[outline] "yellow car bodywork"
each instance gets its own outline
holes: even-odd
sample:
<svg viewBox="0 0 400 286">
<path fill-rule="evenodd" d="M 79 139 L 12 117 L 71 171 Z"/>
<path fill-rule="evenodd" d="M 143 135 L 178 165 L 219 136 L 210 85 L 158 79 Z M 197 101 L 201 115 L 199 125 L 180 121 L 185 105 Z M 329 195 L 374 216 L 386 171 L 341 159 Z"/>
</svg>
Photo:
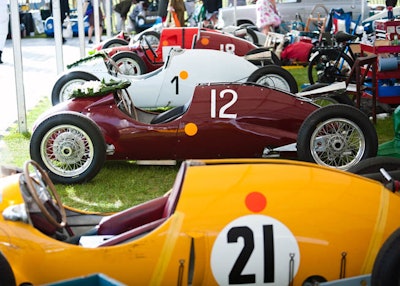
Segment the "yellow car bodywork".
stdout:
<svg viewBox="0 0 400 286">
<path fill-rule="evenodd" d="M 376 256 L 385 239 L 400 226 L 400 197 L 383 187 L 381 183 L 338 170 L 296 161 L 252 159 L 248 160 L 218 160 L 188 161 L 183 163 L 174 187 L 181 186 L 181 193 L 174 213 L 157 228 L 134 240 L 113 246 L 97 247 L 86 247 L 59 241 L 45 235 L 28 223 L 0 218 L 0 251 L 11 267 L 18 285 L 25 282 L 40 285 L 96 273 L 102 273 L 128 285 L 226 285 L 235 284 L 264 285 L 288 285 L 291 279 L 294 285 L 301 285 L 314 277 L 322 277 L 328 281 L 370 273 Z M 19 183 L 19 174 L 0 179 L 0 212 L 9 206 L 23 203 Z"/>
</svg>

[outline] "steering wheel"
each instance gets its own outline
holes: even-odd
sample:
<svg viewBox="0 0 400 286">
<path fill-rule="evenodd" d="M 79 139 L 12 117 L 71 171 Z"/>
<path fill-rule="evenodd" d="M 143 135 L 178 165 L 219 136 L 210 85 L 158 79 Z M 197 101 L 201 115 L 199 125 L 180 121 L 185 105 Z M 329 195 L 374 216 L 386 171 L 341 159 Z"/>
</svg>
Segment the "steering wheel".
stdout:
<svg viewBox="0 0 400 286">
<path fill-rule="evenodd" d="M 64 228 L 67 223 L 66 211 L 57 192 L 56 193 L 55 187 L 48 175 L 39 165 L 39 164 L 32 160 L 30 160 L 25 163 L 23 170 L 28 190 L 32 196 L 33 200 L 35 201 L 41 212 L 49 222 L 53 225 L 58 228 Z M 40 197 L 43 199 L 44 194 L 50 202 L 53 203 L 52 195 L 55 199 L 61 216 L 61 222 L 58 222 L 50 212 L 48 211 Z M 32 173 L 31 175 L 30 168 L 33 167 Z"/>
<path fill-rule="evenodd" d="M 122 104 L 124 108 L 128 113 L 131 116 L 138 120 L 138 119 L 135 106 L 134 107 L 133 101 L 130 97 L 127 91 L 125 89 L 123 90 L 119 90 L 117 91 L 118 97 L 121 101 Z"/>
<path fill-rule="evenodd" d="M 155 51 L 152 47 L 149 41 L 146 36 L 143 36 L 143 38 L 146 43 L 146 44 L 149 48 L 154 57 L 154 58 L 158 58 L 158 56 Z"/>
</svg>

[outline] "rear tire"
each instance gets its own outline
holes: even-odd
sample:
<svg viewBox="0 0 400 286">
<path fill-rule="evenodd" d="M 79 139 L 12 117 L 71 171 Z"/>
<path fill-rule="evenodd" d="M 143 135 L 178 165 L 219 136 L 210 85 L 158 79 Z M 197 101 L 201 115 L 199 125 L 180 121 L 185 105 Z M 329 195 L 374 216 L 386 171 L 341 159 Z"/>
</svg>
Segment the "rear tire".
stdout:
<svg viewBox="0 0 400 286">
<path fill-rule="evenodd" d="M 308 116 L 299 129 L 297 143 L 297 152 L 299 160 L 313 162 L 322 165 L 336 168 L 346 170 L 355 165 L 364 159 L 376 156 L 378 148 L 378 140 L 376 131 L 374 126 L 366 115 L 358 109 L 349 105 L 337 104 L 332 104 L 316 110 Z"/>
<path fill-rule="evenodd" d="M 292 74 L 283 68 L 279 66 L 273 65 L 269 65 L 267 66 L 261 67 L 252 73 L 247 80 L 247 82 L 251 82 L 255 83 L 269 87 L 276 88 L 287 92 L 294 93 L 298 93 L 298 86 L 296 81 Z"/>
</svg>

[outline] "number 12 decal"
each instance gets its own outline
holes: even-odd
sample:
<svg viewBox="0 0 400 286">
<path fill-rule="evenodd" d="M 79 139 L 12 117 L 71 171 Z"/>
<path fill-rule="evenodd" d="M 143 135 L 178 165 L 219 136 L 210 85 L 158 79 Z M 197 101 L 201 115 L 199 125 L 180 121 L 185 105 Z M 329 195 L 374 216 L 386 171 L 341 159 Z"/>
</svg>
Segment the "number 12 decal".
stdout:
<svg viewBox="0 0 400 286">
<path fill-rule="evenodd" d="M 257 214 L 258 215 L 247 215 L 234 220 L 224 227 L 218 235 L 214 243 L 211 254 L 210 266 L 216 282 L 220 285 L 289 285 L 289 272 L 292 271 L 294 277 L 297 273 L 300 261 L 300 255 L 298 245 L 294 236 L 288 228 L 279 221 L 271 217 Z M 292 269 L 289 269 L 290 261 L 294 258 Z"/>
<path fill-rule="evenodd" d="M 223 90 L 219 93 L 219 98 L 223 99 L 224 98 L 226 94 L 230 94 L 232 96 L 231 100 L 223 105 L 219 110 L 218 115 L 217 114 L 217 100 L 218 102 L 216 91 L 217 90 L 213 89 L 211 91 L 211 118 L 231 118 L 235 119 L 238 115 L 235 113 L 229 113 L 228 114 L 227 109 L 234 105 L 237 101 L 238 97 L 238 95 L 235 91 L 231 89 L 227 89 Z"/>
</svg>

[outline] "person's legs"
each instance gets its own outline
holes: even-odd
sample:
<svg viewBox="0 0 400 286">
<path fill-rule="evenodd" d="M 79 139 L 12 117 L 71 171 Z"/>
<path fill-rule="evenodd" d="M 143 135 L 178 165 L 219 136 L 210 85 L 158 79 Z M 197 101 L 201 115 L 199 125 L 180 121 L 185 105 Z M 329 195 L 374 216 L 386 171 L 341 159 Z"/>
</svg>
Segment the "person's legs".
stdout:
<svg viewBox="0 0 400 286">
<path fill-rule="evenodd" d="M 0 64 L 4 63 L 3 62 L 2 59 L 2 53 L 4 49 L 7 38 L 8 32 L 8 21 L 2 21 L 0 24 Z"/>
<path fill-rule="evenodd" d="M 89 44 L 92 44 L 93 43 L 92 38 L 94 27 L 95 26 L 89 26 L 88 33 L 88 40 Z"/>
<path fill-rule="evenodd" d="M 116 30 L 118 34 L 122 29 L 122 18 L 120 13 L 116 12 L 115 11 L 116 25 Z"/>
</svg>

